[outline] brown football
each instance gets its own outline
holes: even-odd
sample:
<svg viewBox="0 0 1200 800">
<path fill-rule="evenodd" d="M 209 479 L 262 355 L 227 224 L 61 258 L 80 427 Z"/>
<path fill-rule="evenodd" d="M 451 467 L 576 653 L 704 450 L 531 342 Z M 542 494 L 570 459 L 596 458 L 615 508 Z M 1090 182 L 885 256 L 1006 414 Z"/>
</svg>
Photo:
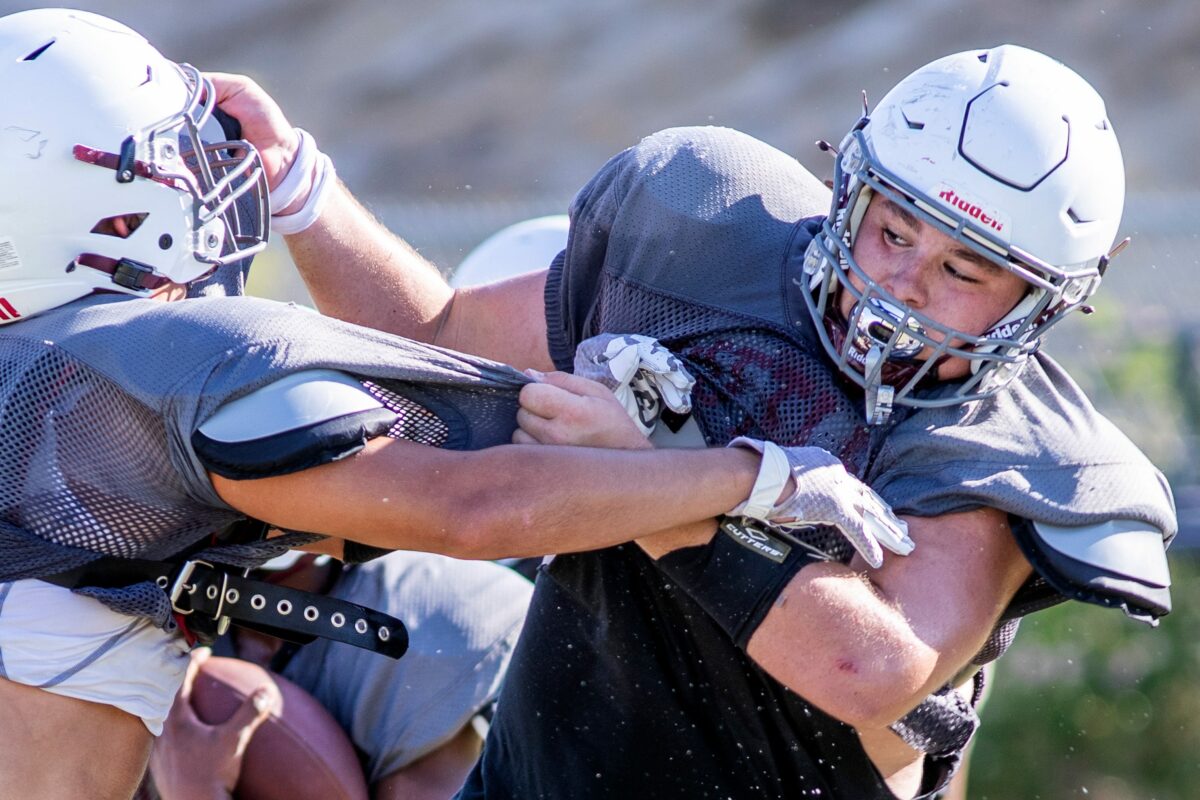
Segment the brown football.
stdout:
<svg viewBox="0 0 1200 800">
<path fill-rule="evenodd" d="M 297 685 L 252 663 L 231 658 L 211 657 L 201 667 L 195 679 L 191 701 L 200 719 L 209 724 L 217 724 L 230 718 L 236 709 L 268 677 L 279 687 L 283 707 L 259 727 L 248 745 L 235 795 L 239 800 L 367 800 L 369 795 L 362 769 L 353 745 L 336 721 L 316 699 Z"/>
</svg>

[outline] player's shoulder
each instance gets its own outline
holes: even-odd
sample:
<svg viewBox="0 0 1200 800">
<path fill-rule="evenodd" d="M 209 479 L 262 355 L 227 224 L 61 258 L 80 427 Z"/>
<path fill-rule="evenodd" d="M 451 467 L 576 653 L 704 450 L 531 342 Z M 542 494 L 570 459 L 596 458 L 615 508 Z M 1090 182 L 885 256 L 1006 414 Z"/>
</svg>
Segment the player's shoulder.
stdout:
<svg viewBox="0 0 1200 800">
<path fill-rule="evenodd" d="M 96 295 L 19 324 L 28 325 L 27 334 L 41 336 L 58 351 L 127 388 L 140 388 L 160 392 L 192 375 L 206 372 L 236 357 L 240 359 L 273 343 L 285 343 L 307 327 L 300 318 L 318 316 L 286 304 L 249 297 L 213 297 L 164 302 L 148 299 Z"/>
<path fill-rule="evenodd" d="M 1096 453 L 1108 451 L 1115 457 L 1144 460 L 1140 452 L 1124 434 L 1099 411 L 1069 374 L 1048 356 L 1038 354 L 1027 363 L 1019 376 L 1002 391 L 987 399 L 950 407 L 922 409 L 899 424 L 889 439 L 895 441 L 911 435 L 926 439 L 948 451 L 992 453 L 1014 464 L 1047 463 L 1081 463 L 1097 457 Z"/>
<path fill-rule="evenodd" d="M 1069 526 L 1108 519 L 1140 520 L 1155 526 L 1169 539 L 1177 529 L 1173 501 L 1167 480 L 1145 455 L 1115 424 L 1097 410 L 1082 390 L 1060 366 L 1047 356 L 1038 355 L 1027 364 L 1018 378 L 994 397 L 954 407 L 922 409 L 894 427 L 878 462 L 878 480 L 894 504 L 918 497 L 929 515 L 980 505 L 988 505 L 1036 522 Z"/>
<path fill-rule="evenodd" d="M 1097 408 L 1064 368 L 1047 355 L 1039 354 L 1032 358 L 1012 384 L 989 401 L 982 402 L 974 413 L 979 419 L 979 426 L 965 425 L 965 431 L 977 426 L 980 441 L 1001 438 L 1009 442 L 1015 456 L 1025 453 L 1027 458 L 1066 464 L 1084 464 L 1096 462 L 1125 462 L 1133 466 L 1149 465 L 1148 460 L 1131 440 Z"/>
<path fill-rule="evenodd" d="M 572 210 L 572 229 L 564 269 L 574 275 L 599 273 L 679 299 L 775 319 L 781 314 L 784 261 L 798 221 L 828 209 L 829 191 L 796 160 L 754 137 L 723 127 L 670 128 L 651 135 L 609 163 L 577 197 Z"/>
<path fill-rule="evenodd" d="M 192 343 L 229 339 L 244 340 L 270 329 L 278 320 L 306 312 L 291 304 L 247 296 L 191 298 L 172 302 L 112 295 L 96 294 L 43 315 L 51 328 L 62 333 L 60 339 L 102 338 L 109 332 L 122 332 L 125 339 L 153 335 L 154 339 L 140 339 L 139 346 L 147 351 L 160 343 L 178 343 L 178 337 L 188 336 Z"/>
<path fill-rule="evenodd" d="M 704 126 L 669 128 L 647 136 L 632 149 L 627 167 L 633 174 L 633 180 L 655 187 L 657 198 L 669 205 L 673 200 L 685 204 L 701 216 L 727 215 L 739 201 L 751 196 L 760 198 L 765 210 L 775 218 L 793 220 L 822 213 L 828 208 L 828 190 L 819 180 L 792 156 L 753 136 L 730 128 Z"/>
</svg>

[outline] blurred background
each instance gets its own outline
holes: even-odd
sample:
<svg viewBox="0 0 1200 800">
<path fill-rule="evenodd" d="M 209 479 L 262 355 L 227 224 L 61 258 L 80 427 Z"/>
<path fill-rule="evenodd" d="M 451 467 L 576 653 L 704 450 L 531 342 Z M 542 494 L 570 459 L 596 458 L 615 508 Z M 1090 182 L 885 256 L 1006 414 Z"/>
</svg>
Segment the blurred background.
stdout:
<svg viewBox="0 0 1200 800">
<path fill-rule="evenodd" d="M 661 127 L 710 123 L 742 129 L 794 155 L 819 177 L 829 177 L 831 160 L 812 145 L 818 137 L 837 142 L 861 111 L 860 91 L 876 99 L 913 68 L 946 53 L 1010 41 L 1046 51 L 1082 72 L 1106 98 L 1125 153 L 1129 191 L 1123 228 L 1134 244 L 1113 263 L 1093 315 L 1069 320 L 1052 335 L 1049 351 L 1065 362 L 1100 407 L 1152 455 L 1175 485 L 1184 529 L 1172 552 L 1176 611 L 1155 631 L 1126 620 L 1117 612 L 1070 604 L 1028 619 L 1013 651 L 1001 662 L 971 773 L 970 798 L 1085 798 L 1096 800 L 1184 800 L 1200 796 L 1200 546 L 1198 450 L 1200 446 L 1200 188 L 1200 5 L 1193 0 L 845 0 L 835 3 L 759 0 L 704 4 L 689 0 L 396 1 L 356 0 L 108 0 L 73 4 L 115 17 L 146 34 L 167 56 L 208 69 L 249 73 L 273 94 L 296 124 L 308 129 L 336 162 L 341 177 L 377 215 L 448 272 L 485 236 L 518 219 L 564 212 L 574 192 L 609 156 Z M 256 262 L 253 290 L 283 299 L 306 299 L 280 246 Z M 51 4 L 0 1 L 0 13 Z"/>
</svg>

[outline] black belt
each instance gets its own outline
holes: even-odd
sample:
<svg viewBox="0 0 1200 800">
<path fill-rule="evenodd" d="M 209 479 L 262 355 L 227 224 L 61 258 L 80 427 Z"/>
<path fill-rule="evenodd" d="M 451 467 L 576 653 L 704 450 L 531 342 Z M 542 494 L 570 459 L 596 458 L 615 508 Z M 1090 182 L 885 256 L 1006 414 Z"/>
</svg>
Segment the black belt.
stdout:
<svg viewBox="0 0 1200 800">
<path fill-rule="evenodd" d="M 84 587 L 118 588 L 149 581 L 155 583 L 166 593 L 178 622 L 200 642 L 206 644 L 226 632 L 232 623 L 291 641 L 304 644 L 320 636 L 399 659 L 408 649 L 408 633 L 400 619 L 344 600 L 251 579 L 203 560 L 164 562 L 119 558 L 106 556 L 75 569 L 39 579 L 72 589 Z"/>
</svg>

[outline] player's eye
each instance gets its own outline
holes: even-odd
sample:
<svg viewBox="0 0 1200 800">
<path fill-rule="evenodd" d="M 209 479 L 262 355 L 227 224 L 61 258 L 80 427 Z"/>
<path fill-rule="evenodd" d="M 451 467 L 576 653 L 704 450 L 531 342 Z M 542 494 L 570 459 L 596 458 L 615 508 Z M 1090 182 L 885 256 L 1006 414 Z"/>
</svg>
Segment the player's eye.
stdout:
<svg viewBox="0 0 1200 800">
<path fill-rule="evenodd" d="M 956 280 L 970 284 L 981 284 L 980 280 L 970 274 L 965 270 L 957 268 L 951 263 L 947 262 L 943 264 L 944 270 Z"/>
<path fill-rule="evenodd" d="M 899 233 L 887 227 L 882 227 L 882 235 L 887 243 L 894 246 L 904 246 L 908 244 L 907 239 Z"/>
</svg>

